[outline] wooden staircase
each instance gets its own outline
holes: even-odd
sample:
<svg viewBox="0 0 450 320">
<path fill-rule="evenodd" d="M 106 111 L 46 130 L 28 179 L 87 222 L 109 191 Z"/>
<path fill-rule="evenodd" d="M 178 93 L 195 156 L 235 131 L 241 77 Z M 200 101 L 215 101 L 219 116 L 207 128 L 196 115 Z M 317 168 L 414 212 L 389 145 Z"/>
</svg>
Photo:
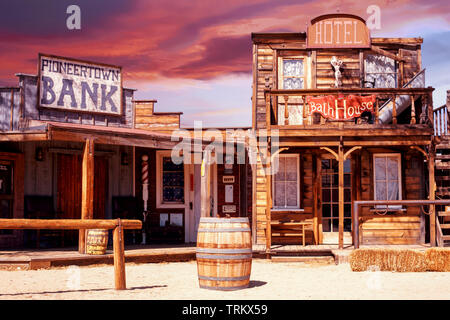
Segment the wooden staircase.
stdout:
<svg viewBox="0 0 450 320">
<path fill-rule="evenodd" d="M 436 147 L 435 169 L 436 191 L 436 199 L 450 199 L 450 136 L 444 135 L 446 136 L 441 136 L 441 141 Z M 450 246 L 450 206 L 445 206 L 445 210 L 441 211 L 437 210 L 436 220 L 437 234 L 437 241 L 439 246 Z"/>
</svg>

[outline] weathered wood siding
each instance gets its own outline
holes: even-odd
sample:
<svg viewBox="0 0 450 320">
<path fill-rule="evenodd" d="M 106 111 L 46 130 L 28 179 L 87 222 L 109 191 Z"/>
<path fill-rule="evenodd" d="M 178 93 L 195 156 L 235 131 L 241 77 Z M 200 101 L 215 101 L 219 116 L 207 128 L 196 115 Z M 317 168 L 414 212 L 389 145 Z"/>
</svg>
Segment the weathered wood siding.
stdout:
<svg viewBox="0 0 450 320">
<path fill-rule="evenodd" d="M 401 213 L 381 215 L 369 210 L 367 206 L 361 210 L 360 240 L 362 244 L 419 244 L 424 242 L 424 223 L 420 207 L 404 206 L 405 211 Z M 409 200 L 424 199 L 423 174 L 423 162 L 422 155 L 411 151 L 408 152 L 404 151 L 401 153 L 402 161 L 402 199 Z M 364 150 L 361 154 L 361 192 L 362 200 L 374 200 L 373 164 L 373 154 L 374 150 Z"/>
</svg>

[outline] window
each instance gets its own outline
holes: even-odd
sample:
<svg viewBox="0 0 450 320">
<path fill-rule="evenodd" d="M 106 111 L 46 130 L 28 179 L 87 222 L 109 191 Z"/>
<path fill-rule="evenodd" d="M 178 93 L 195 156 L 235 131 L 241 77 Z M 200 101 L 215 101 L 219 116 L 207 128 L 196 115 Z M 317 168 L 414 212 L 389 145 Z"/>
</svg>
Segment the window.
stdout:
<svg viewBox="0 0 450 320">
<path fill-rule="evenodd" d="M 285 155 L 279 155 L 278 158 L 279 165 L 278 166 L 278 170 L 273 177 L 273 205 L 274 209 L 299 209 L 300 207 L 299 173 L 299 154 L 287 154 Z"/>
<path fill-rule="evenodd" d="M 375 185 L 374 192 L 375 200 L 401 200 L 401 154 L 374 154 L 374 179 Z M 389 208 L 394 207 L 401 207 L 399 206 L 389 206 Z M 379 206 L 383 208 L 387 206 Z"/>
<path fill-rule="evenodd" d="M 304 63 L 303 59 L 288 59 L 284 58 L 283 63 L 282 71 L 283 69 L 282 77 L 283 89 L 304 89 Z"/>
<path fill-rule="evenodd" d="M 296 57 L 286 57 L 284 58 L 280 58 L 278 68 L 279 66 L 279 75 L 278 79 L 280 88 L 290 90 L 299 89 L 303 89 L 306 87 L 305 80 L 305 59 Z M 289 99 L 288 111 L 289 119 L 289 124 L 294 125 L 299 125 L 303 124 L 303 102 L 301 98 L 290 96 Z M 285 122 L 285 105 L 283 97 L 278 97 L 278 117 L 279 125 L 283 125 Z"/>
<path fill-rule="evenodd" d="M 170 152 L 158 152 L 157 157 L 157 191 L 158 207 L 164 207 L 164 206 L 173 208 L 179 206 L 184 208 L 185 196 L 185 175 L 184 164 L 175 164 L 172 159 Z"/>
<path fill-rule="evenodd" d="M 385 88 L 397 88 L 397 73 L 396 62 L 392 59 L 388 57 L 380 55 L 367 55 L 365 58 L 365 80 L 364 87 Z"/>
</svg>

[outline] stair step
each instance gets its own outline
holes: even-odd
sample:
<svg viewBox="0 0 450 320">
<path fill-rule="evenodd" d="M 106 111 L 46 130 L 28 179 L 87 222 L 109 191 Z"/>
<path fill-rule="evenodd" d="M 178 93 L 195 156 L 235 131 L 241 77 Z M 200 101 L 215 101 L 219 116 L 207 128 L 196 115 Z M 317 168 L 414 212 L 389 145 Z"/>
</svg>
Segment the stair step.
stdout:
<svg viewBox="0 0 450 320">
<path fill-rule="evenodd" d="M 441 238 L 445 241 L 450 241 L 450 235 L 445 235 Z"/>
<path fill-rule="evenodd" d="M 435 159 L 438 160 L 450 160 L 450 155 L 436 155 Z"/>
<path fill-rule="evenodd" d="M 450 168 L 450 163 L 437 163 L 436 165 L 436 169 L 439 170 L 449 170 Z"/>
<path fill-rule="evenodd" d="M 450 224 L 440 224 L 442 230 L 443 229 L 450 229 Z"/>
<path fill-rule="evenodd" d="M 448 211 L 439 211 L 438 214 L 438 216 L 443 217 L 450 217 L 450 212 Z"/>
<path fill-rule="evenodd" d="M 450 176 L 435 176 L 436 181 L 450 181 Z"/>
</svg>

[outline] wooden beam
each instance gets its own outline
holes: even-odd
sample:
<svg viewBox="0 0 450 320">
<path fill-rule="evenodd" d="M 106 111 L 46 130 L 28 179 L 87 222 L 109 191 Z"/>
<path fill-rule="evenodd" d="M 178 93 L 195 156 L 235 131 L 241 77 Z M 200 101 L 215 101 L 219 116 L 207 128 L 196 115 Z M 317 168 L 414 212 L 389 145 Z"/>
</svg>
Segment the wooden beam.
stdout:
<svg viewBox="0 0 450 320">
<path fill-rule="evenodd" d="M 344 156 L 343 141 L 341 136 L 341 141 L 340 145 L 338 149 L 338 172 L 339 178 L 338 176 L 339 197 L 339 249 L 343 249 L 344 229 Z"/>
<path fill-rule="evenodd" d="M 266 223 L 266 254 L 270 256 L 271 250 L 272 239 L 271 224 L 271 220 L 272 198 L 272 178 L 271 165 L 271 161 L 269 161 L 266 166 Z M 270 149 L 271 142 L 269 136 L 268 140 L 267 151 L 267 158 L 271 159 L 271 147 Z"/>
<path fill-rule="evenodd" d="M 357 146 L 353 147 L 345 153 L 344 158 L 345 161 L 349 155 L 354 151 L 363 148 L 360 146 Z"/>
<path fill-rule="evenodd" d="M 93 219 L 94 187 L 94 140 L 90 138 L 86 139 L 84 147 L 82 165 L 82 188 L 81 211 L 81 219 Z M 84 254 L 86 247 L 86 229 L 79 229 L 79 253 Z"/>
<path fill-rule="evenodd" d="M 385 56 L 390 58 L 396 61 L 401 62 L 406 60 L 394 54 L 380 48 L 372 45 L 370 49 L 374 52 Z"/>
<path fill-rule="evenodd" d="M 338 162 L 339 160 L 339 156 L 336 152 L 331 149 L 327 147 L 321 147 L 319 148 L 327 151 L 333 155 Z"/>
<path fill-rule="evenodd" d="M 429 182 L 429 200 L 435 200 L 436 183 L 435 182 L 435 153 L 436 149 L 434 143 L 431 143 L 429 147 L 428 160 Z M 429 211 L 430 219 L 430 244 L 433 248 L 436 244 L 436 218 L 435 205 L 430 205 Z"/>
</svg>

